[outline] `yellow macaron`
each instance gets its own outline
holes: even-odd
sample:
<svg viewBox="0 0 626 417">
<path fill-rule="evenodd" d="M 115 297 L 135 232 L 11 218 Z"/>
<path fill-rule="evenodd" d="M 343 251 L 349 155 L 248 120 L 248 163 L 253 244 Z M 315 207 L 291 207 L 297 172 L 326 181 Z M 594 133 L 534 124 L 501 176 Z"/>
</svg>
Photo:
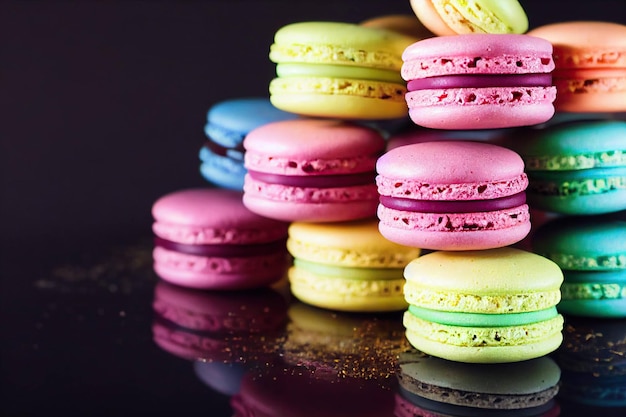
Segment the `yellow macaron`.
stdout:
<svg viewBox="0 0 626 417">
<path fill-rule="evenodd" d="M 323 308 L 342 311 L 367 312 L 399 311 L 408 308 L 403 293 L 404 284 L 403 269 L 411 261 L 420 255 L 420 249 L 403 246 L 386 240 L 378 230 L 378 223 L 375 218 L 350 222 L 316 223 L 293 222 L 290 226 L 287 247 L 294 259 L 293 264 L 288 273 L 292 292 L 295 297 L 308 304 Z"/>
<path fill-rule="evenodd" d="M 403 316 L 408 340 L 415 348 L 431 355 L 459 362 L 494 363 L 521 361 L 545 355 L 557 349 L 562 341 L 563 317 L 556 311 L 556 304 L 561 300 L 560 286 L 563 281 L 562 270 L 553 261 L 533 253 L 510 247 L 475 251 L 443 251 L 433 252 L 415 259 L 405 267 L 405 297 L 410 306 Z"/>
<path fill-rule="evenodd" d="M 275 34 L 269 55 L 270 60 L 276 63 L 276 77 L 269 84 L 270 100 L 274 106 L 282 110 L 306 116 L 348 119 L 394 119 L 406 116 L 407 109 L 404 97 L 406 86 L 399 73 L 402 63 L 402 54 L 405 48 L 420 39 L 391 30 L 341 22 L 310 21 L 293 23 L 280 28 Z"/>
</svg>

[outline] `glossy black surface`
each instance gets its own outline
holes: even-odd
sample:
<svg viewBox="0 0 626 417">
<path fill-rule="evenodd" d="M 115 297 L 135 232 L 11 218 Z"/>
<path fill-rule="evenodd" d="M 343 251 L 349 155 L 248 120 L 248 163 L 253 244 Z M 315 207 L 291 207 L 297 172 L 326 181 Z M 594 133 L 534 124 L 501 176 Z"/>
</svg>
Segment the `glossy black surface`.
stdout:
<svg viewBox="0 0 626 417">
<path fill-rule="evenodd" d="M 155 315 L 153 305 L 158 281 L 151 264 L 150 206 L 157 197 L 178 188 L 205 184 L 198 173 L 197 153 L 204 140 L 202 129 L 207 108 L 218 100 L 247 95 L 265 95 L 275 67 L 266 58 L 273 34 L 281 25 L 300 20 L 358 21 L 381 14 L 411 12 L 407 1 L 145 1 L 5 1 L 0 4 L 0 74 L 2 110 L 0 184 L 2 229 L 0 255 L 0 416 L 114 416 L 137 415 L 232 416 L 231 396 L 215 390 L 195 373 L 194 362 L 166 351 L 154 342 Z M 523 1 L 533 26 L 558 20 L 595 19 L 625 22 L 623 0 L 569 3 L 564 11 L 562 2 Z M 273 332 L 274 344 L 264 350 L 270 356 L 259 362 L 240 354 L 244 368 L 233 369 L 233 378 L 245 370 L 292 369 L 294 363 L 285 361 L 283 338 Z M 340 333 L 354 350 L 335 363 L 333 350 L 317 350 L 320 370 L 330 359 L 332 371 L 354 369 L 354 358 L 363 353 L 362 334 Z M 561 416 L 624 416 L 624 409 L 592 409 L 564 401 Z M 398 325 L 398 316 L 352 317 L 364 326 Z M 367 370 L 398 346 L 383 345 L 384 349 L 366 357 Z M 384 371 L 375 378 L 387 387 L 394 382 L 385 359 L 376 369 Z M 291 358 L 310 359 L 309 348 L 291 351 Z M 339 317 L 330 321 L 327 330 L 344 328 Z M 343 404 L 345 416 L 351 415 L 349 404 Z M 360 379 L 350 374 L 350 381 L 359 384 Z"/>
</svg>

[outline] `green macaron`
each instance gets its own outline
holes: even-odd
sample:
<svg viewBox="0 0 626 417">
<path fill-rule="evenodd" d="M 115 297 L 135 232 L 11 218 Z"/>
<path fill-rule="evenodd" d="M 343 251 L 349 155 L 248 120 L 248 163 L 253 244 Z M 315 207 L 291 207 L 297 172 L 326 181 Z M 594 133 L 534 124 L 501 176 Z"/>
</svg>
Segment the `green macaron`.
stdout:
<svg viewBox="0 0 626 417">
<path fill-rule="evenodd" d="M 529 185 L 526 191 L 529 206 L 539 210 L 572 215 L 589 215 L 616 212 L 626 209 L 626 121 L 614 120 L 581 120 L 551 125 L 542 129 L 525 130 L 511 142 L 511 147 L 522 156 L 529 179 Z"/>
<path fill-rule="evenodd" d="M 612 215 L 591 216 L 564 216 L 556 218 L 541 225 L 534 234 L 532 240 L 533 251 L 552 260 L 562 268 L 564 281 L 561 287 L 561 300 L 557 306 L 561 313 L 578 316 L 593 317 L 626 317 L 626 220 L 618 214 Z"/>
</svg>

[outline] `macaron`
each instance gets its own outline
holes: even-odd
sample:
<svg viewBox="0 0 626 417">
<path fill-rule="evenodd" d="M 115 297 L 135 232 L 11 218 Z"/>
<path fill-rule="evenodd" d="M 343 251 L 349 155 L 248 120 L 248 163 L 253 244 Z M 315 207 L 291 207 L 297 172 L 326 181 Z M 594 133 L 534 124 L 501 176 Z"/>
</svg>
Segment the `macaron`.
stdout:
<svg viewBox="0 0 626 417">
<path fill-rule="evenodd" d="M 277 31 L 270 49 L 269 59 L 276 64 L 276 76 L 269 84 L 270 100 L 276 107 L 286 111 L 307 116 L 344 119 L 392 119 L 404 116 L 407 111 L 404 99 L 406 87 L 400 75 L 402 50 L 419 39 L 395 31 L 345 22 L 309 21 L 288 24 Z"/>
<path fill-rule="evenodd" d="M 549 120 L 555 112 L 553 104 L 556 97 L 556 89 L 552 84 L 551 72 L 554 68 L 551 43 L 544 39 L 521 34 L 474 34 L 470 35 L 439 36 L 422 40 L 407 47 L 403 53 L 401 74 L 407 85 L 406 99 L 410 118 L 417 125 L 439 129 L 486 129 L 535 125 Z"/>
<path fill-rule="evenodd" d="M 435 250 L 474 250 L 495 248 L 510 245 L 521 240 L 529 233 L 530 227 L 529 207 L 525 202 L 525 192 L 528 182 L 521 157 L 512 150 L 493 144 L 470 141 L 443 141 L 416 143 L 395 148 L 382 155 L 377 162 L 377 176 L 376 181 L 380 198 L 378 209 L 379 227 L 381 234 L 391 241 L 404 245 Z"/>
<path fill-rule="evenodd" d="M 361 312 L 397 311 L 406 309 L 407 305 L 402 292 L 404 284 L 403 269 L 411 261 L 420 255 L 420 249 L 397 244 L 386 239 L 379 232 L 377 218 L 356 221 L 324 223 L 292 222 L 289 228 L 287 244 L 288 250 L 294 259 L 288 274 L 293 295 L 304 302 L 315 306 L 335 310 Z"/>
<path fill-rule="evenodd" d="M 528 30 L 528 18 L 522 6 L 518 0 L 472 0 L 468 1 L 452 0 L 410 0 L 410 5 L 418 19 L 433 33 L 440 36 L 462 34 L 478 34 L 482 33 L 495 34 L 505 34 L 509 33 L 522 34 Z"/>
<path fill-rule="evenodd" d="M 220 372 L 225 373 L 234 378 L 241 373 L 241 366 L 249 367 L 256 363 L 263 363 L 278 355 L 279 345 L 288 321 L 288 300 L 279 292 L 269 288 L 262 288 L 251 290 L 225 291 L 207 291 L 187 288 L 171 284 L 161 280 L 155 286 L 152 304 L 154 315 L 152 330 L 154 343 L 169 354 L 188 360 L 198 360 L 234 365 L 228 369 L 221 368 Z M 203 367 L 203 374 L 218 371 L 216 367 Z"/>
<path fill-rule="evenodd" d="M 378 197 L 375 181 L 375 165 L 385 146 L 385 141 L 379 130 L 339 120 L 323 119 L 302 119 L 268 124 L 251 131 L 243 142 L 246 150 L 244 164 L 248 171 L 245 177 L 243 203 L 252 211 L 262 216 L 287 221 L 328 222 L 354 220 L 375 216 Z"/>
<path fill-rule="evenodd" d="M 583 415 L 574 413 L 589 412 L 593 414 L 605 416 L 623 416 L 626 409 L 626 318 L 618 319 L 595 319 L 580 317 L 567 317 L 564 333 L 564 340 L 555 357 L 562 370 L 561 388 L 559 396 L 562 400 L 564 415 Z"/>
<path fill-rule="evenodd" d="M 605 215 L 598 216 L 563 216 L 542 224 L 533 235 L 532 244 L 533 251 L 552 260 L 560 266 L 564 275 L 564 282 L 561 288 L 562 298 L 557 307 L 562 314 L 603 318 L 626 318 L 626 216 L 622 219 Z"/>
<path fill-rule="evenodd" d="M 243 204 L 241 191 L 211 188 L 192 188 L 172 192 L 157 199 L 151 208 L 154 221 L 152 228 L 155 236 L 155 246 L 153 252 L 154 270 L 159 277 L 171 283 L 192 288 L 218 290 L 234 290 L 267 286 L 282 279 L 290 263 L 286 245 L 288 223 L 263 217 L 247 209 Z"/>
<path fill-rule="evenodd" d="M 557 112 L 626 112 L 626 25 L 612 22 L 592 21 L 570 21 L 549 24 L 532 29 L 527 33 L 547 40 L 553 44 L 555 68 L 553 72 L 553 78 L 557 91 L 555 106 Z"/>
<path fill-rule="evenodd" d="M 208 111 L 204 129 L 207 139 L 199 152 L 200 163 L 200 173 L 204 179 L 219 187 L 238 190 L 242 190 L 245 171 L 243 160 L 244 149 L 242 143 L 248 132 L 257 127 L 270 122 L 293 119 L 298 117 L 291 113 L 285 112 L 274 107 L 267 97 L 245 97 L 225 100 L 214 104 Z"/>
<path fill-rule="evenodd" d="M 541 210 L 570 215 L 590 215 L 616 212 L 626 209 L 626 121 L 616 120 L 582 120 L 554 125 L 541 129 L 522 131 L 512 139 L 509 147 L 520 154 L 525 163 L 525 167 L 529 180 L 527 192 L 528 200 L 531 207 Z"/>
<path fill-rule="evenodd" d="M 497 364 L 477 364 L 454 362 L 426 355 L 418 351 L 414 350 L 400 354 L 397 376 L 399 387 L 396 398 L 397 417 L 446 415 L 450 416 L 488 416 L 492 415 L 511 416 L 543 416 L 558 407 L 554 399 L 558 392 L 561 372 L 559 366 L 552 358 L 545 356 L 520 362 Z"/>
<path fill-rule="evenodd" d="M 556 306 L 560 300 L 560 286 L 563 281 L 563 274 L 556 263 L 537 254 L 510 247 L 475 251 L 437 251 L 420 256 L 408 264 L 404 272 L 406 280 L 404 291 L 409 307 L 403 318 L 407 338 L 413 347 L 432 356 L 459 362 L 476 363 L 502 363 L 523 361 L 539 357 L 552 352 L 558 348 L 562 340 L 563 317 L 557 312 Z"/>
</svg>

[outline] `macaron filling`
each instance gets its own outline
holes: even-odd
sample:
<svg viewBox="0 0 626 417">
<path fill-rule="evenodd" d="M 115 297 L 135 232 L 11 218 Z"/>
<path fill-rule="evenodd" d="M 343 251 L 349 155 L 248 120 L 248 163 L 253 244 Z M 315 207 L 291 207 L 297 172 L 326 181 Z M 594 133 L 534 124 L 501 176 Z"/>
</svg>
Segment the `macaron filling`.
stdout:
<svg viewBox="0 0 626 417">
<path fill-rule="evenodd" d="M 245 150 L 241 144 L 234 148 L 225 147 L 215 142 L 209 138 L 203 146 L 212 153 L 220 156 L 229 158 L 243 162 Z"/>
<path fill-rule="evenodd" d="M 534 156 L 524 156 L 525 165 L 527 170 L 548 170 L 553 171 L 570 170 L 587 169 L 605 167 L 622 167 L 626 166 L 626 150 L 616 150 L 612 151 L 607 151 L 589 152 L 573 155 L 556 155 Z"/>
<path fill-rule="evenodd" d="M 380 195 L 380 203 L 385 206 L 392 209 L 406 211 L 426 213 L 472 213 L 494 211 L 504 210 L 521 206 L 526 203 L 526 193 L 523 191 L 513 195 L 499 198 L 485 200 L 451 201 L 418 200 Z"/>
<path fill-rule="evenodd" d="M 154 240 L 156 246 L 169 250 L 190 255 L 214 257 L 251 257 L 275 254 L 281 251 L 286 251 L 286 239 L 272 242 L 267 242 L 255 244 L 185 244 L 164 239 L 157 236 Z"/>
<path fill-rule="evenodd" d="M 549 196 L 570 196 L 577 195 L 581 196 L 601 194 L 619 191 L 626 191 L 626 169 L 619 168 L 612 171 L 611 173 L 610 169 L 603 170 L 599 169 L 591 172 L 584 172 L 586 170 L 568 171 L 565 178 L 562 173 L 550 171 L 529 171 L 530 182 L 528 188 L 528 192 L 535 194 Z"/>
<path fill-rule="evenodd" d="M 248 169 L 248 173 L 253 180 L 271 184 L 277 184 L 295 187 L 328 188 L 344 187 L 364 185 L 370 184 L 375 185 L 375 179 L 376 173 L 373 171 L 353 174 L 331 175 L 323 175 L 297 176 L 284 175 L 261 172 Z"/>
<path fill-rule="evenodd" d="M 445 311 L 428 309 L 414 305 L 410 305 L 408 311 L 415 316 L 427 321 L 446 325 L 468 327 L 494 327 L 517 326 L 545 321 L 557 317 L 558 313 L 555 306 L 540 310 L 527 312 L 495 314 L 456 312 Z"/>
<path fill-rule="evenodd" d="M 401 84 L 405 84 L 397 70 L 389 70 L 377 68 L 359 67 L 340 65 L 325 64 L 303 63 L 281 63 L 276 65 L 276 72 L 279 77 L 327 77 L 336 78 L 359 79 L 378 81 L 383 81 Z"/>
<path fill-rule="evenodd" d="M 548 87 L 552 86 L 552 78 L 551 74 L 513 74 L 493 75 L 487 74 L 483 75 L 477 74 L 470 75 L 452 75 L 436 76 L 410 80 L 407 84 L 407 91 L 413 91 L 435 89 L 466 88 L 508 87 Z"/>
</svg>

